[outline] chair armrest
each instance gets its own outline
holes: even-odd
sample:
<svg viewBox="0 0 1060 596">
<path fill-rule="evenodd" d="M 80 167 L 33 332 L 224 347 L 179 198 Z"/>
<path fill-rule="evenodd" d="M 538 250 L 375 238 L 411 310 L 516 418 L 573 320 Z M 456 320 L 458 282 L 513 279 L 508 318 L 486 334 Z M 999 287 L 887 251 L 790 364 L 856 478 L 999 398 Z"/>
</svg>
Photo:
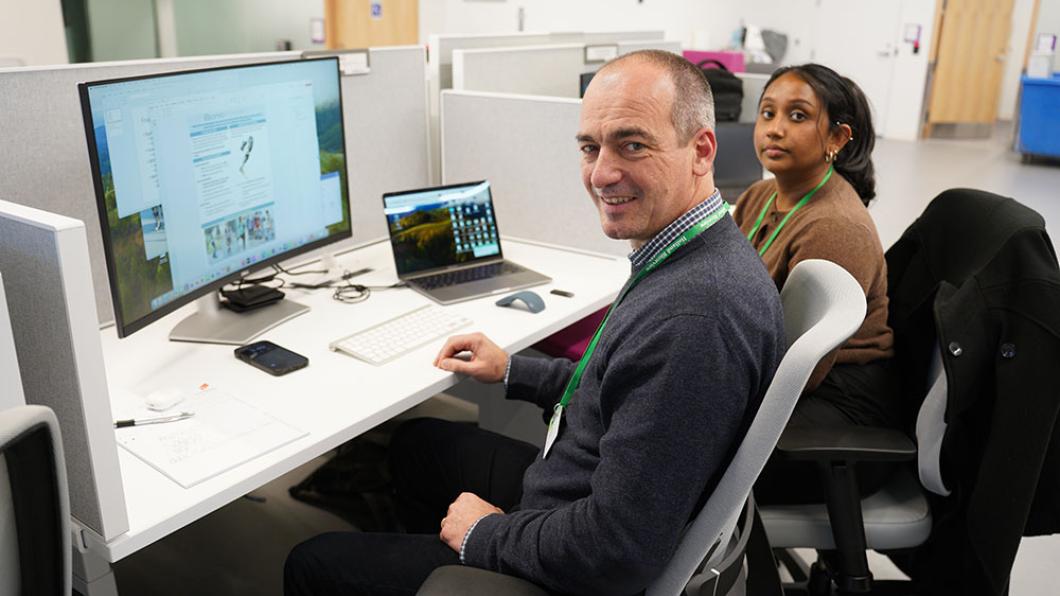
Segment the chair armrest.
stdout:
<svg viewBox="0 0 1060 596">
<path fill-rule="evenodd" d="M 527 581 L 522 579 L 472 567 L 449 565 L 434 570 L 416 594 L 420 596 L 549 596 L 545 590 Z"/>
<path fill-rule="evenodd" d="M 811 428 L 789 428 L 784 431 L 775 449 L 787 459 L 815 461 L 825 463 L 832 461 L 906 461 L 916 457 L 916 446 L 905 434 L 897 430 L 874 427 L 850 427 L 838 428 L 815 427 Z"/>
</svg>

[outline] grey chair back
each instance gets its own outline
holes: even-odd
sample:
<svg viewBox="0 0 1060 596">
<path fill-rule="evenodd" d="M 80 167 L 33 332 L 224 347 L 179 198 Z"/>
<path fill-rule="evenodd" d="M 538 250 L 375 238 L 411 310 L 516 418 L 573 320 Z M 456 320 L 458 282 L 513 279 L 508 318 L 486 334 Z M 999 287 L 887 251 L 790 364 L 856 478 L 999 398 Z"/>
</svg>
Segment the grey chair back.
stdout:
<svg viewBox="0 0 1060 596">
<path fill-rule="evenodd" d="M 821 260 L 808 260 L 800 263 L 792 270 L 781 292 L 786 330 L 789 347 L 738 450 L 712 495 L 687 529 L 675 553 L 662 574 L 647 590 L 647 596 L 679 596 L 698 573 L 710 573 L 728 553 L 729 548 L 713 548 L 717 545 L 729 545 L 740 514 L 756 480 L 773 450 L 813 370 L 820 360 L 854 334 L 863 322 L 866 312 L 865 296 L 858 282 L 845 270 L 835 263 Z"/>
</svg>

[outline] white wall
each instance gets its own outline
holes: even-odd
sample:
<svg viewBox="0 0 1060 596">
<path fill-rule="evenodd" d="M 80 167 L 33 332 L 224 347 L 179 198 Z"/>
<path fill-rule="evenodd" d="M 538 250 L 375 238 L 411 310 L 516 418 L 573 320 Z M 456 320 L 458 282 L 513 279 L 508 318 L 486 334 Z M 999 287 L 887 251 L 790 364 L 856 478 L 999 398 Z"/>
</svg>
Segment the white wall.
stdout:
<svg viewBox="0 0 1060 596">
<path fill-rule="evenodd" d="M 310 19 L 324 17 L 323 0 L 173 0 L 172 5 L 172 20 L 174 24 L 176 52 L 181 56 L 244 53 L 274 51 L 278 40 L 290 40 L 293 50 L 323 49 L 325 45 L 312 43 L 310 35 Z M 421 0 L 421 6 L 433 4 L 433 0 Z"/>
<path fill-rule="evenodd" d="M 1060 36 L 1060 0 L 1041 0 L 1037 24 L 1037 33 L 1048 33 Z"/>
<path fill-rule="evenodd" d="M 810 43 L 813 33 L 817 0 L 744 0 L 736 1 L 712 0 L 707 2 L 694 2 L 692 19 L 697 29 L 708 32 L 711 47 L 698 49 L 713 49 L 726 46 L 733 29 L 745 25 L 754 25 L 764 29 L 772 29 L 788 35 L 788 49 L 783 62 L 788 65 L 812 61 Z"/>
<path fill-rule="evenodd" d="M 0 0 L 0 58 L 16 57 L 28 65 L 64 64 L 68 62 L 68 56 L 60 0 Z"/>
<path fill-rule="evenodd" d="M 88 27 L 93 62 L 138 59 L 148 59 L 158 57 L 153 0 L 89 0 L 87 4 Z"/>
<path fill-rule="evenodd" d="M 430 34 L 478 34 L 509 33 L 518 32 L 518 12 L 521 7 L 525 14 L 524 31 L 558 32 L 567 31 L 645 30 L 665 30 L 667 39 L 680 41 L 687 45 L 699 23 L 692 21 L 693 12 L 702 4 L 718 4 L 721 0 L 644 0 L 642 4 L 636 0 L 508 0 L 501 1 L 436 0 L 420 0 L 420 43 L 426 43 Z"/>
<path fill-rule="evenodd" d="M 1034 0 L 1014 0 L 1013 4 L 1012 23 L 1009 42 L 1007 48 L 1006 62 L 1004 67 L 998 113 L 998 118 L 1004 120 L 1010 120 L 1014 118 L 1019 88 L 1019 79 L 1022 73 L 1024 54 L 1030 22 L 1032 15 Z M 1044 4 L 1056 0 L 1042 0 Z"/>
<path fill-rule="evenodd" d="M 784 0 L 744 0 L 737 2 L 697 3 L 693 17 L 694 22 L 701 25 L 709 23 L 721 33 L 743 24 L 780 31 L 788 35 L 788 50 L 782 61 L 785 65 L 819 61 L 860 82 L 874 108 L 878 133 L 889 138 L 912 140 L 917 139 L 928 65 L 927 61 L 936 0 Z M 921 49 L 914 55 L 911 44 L 902 42 L 902 26 L 908 23 L 921 24 Z M 895 51 L 891 58 L 881 58 L 876 53 L 888 47 Z"/>
</svg>

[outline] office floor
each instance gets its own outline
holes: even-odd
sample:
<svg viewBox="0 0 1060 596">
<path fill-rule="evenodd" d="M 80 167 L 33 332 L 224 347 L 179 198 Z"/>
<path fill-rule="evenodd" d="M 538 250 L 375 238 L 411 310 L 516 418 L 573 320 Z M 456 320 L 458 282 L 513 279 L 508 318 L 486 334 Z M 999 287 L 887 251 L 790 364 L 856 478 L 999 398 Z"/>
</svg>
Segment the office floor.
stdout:
<svg viewBox="0 0 1060 596">
<path fill-rule="evenodd" d="M 302 540 L 325 531 L 350 529 L 354 526 L 344 519 L 292 499 L 286 492 L 323 462 L 320 458 L 255 491 L 253 496 L 266 498 L 264 502 L 241 499 L 115 565 L 119 590 L 123 596 L 146 594 L 164 596 L 194 593 L 203 596 L 246 594 L 265 596 L 282 594 L 282 564 L 289 549 Z M 1019 155 L 1008 150 L 1011 139 L 1010 128 L 1002 124 L 988 140 L 931 140 L 915 143 L 881 140 L 875 152 L 879 198 L 871 207 L 884 247 L 890 246 L 936 194 L 951 187 L 979 188 L 1015 198 L 1042 213 L 1055 238 L 1060 238 L 1060 163 L 1022 163 Z M 1051 593 L 1054 580 L 1052 567 L 1060 550 L 1060 535 L 1024 540 L 1013 571 L 1011 594 L 1017 596 Z M 903 576 L 884 556 L 872 555 L 869 562 L 876 578 L 895 578 Z M 520 418 L 539 425 L 535 415 Z M 520 429 L 519 435 L 532 434 L 530 429 Z"/>
</svg>

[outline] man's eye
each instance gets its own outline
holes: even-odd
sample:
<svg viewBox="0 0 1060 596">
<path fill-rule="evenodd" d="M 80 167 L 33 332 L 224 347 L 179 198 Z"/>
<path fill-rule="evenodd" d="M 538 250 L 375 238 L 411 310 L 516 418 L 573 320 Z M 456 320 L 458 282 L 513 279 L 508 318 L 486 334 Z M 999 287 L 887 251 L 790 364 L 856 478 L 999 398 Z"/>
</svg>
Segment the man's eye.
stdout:
<svg viewBox="0 0 1060 596">
<path fill-rule="evenodd" d="M 633 153 L 641 151 L 646 148 L 643 144 L 636 142 L 630 142 L 625 145 L 625 149 L 629 152 L 633 152 Z"/>
<path fill-rule="evenodd" d="M 594 153 L 598 150 L 598 147 L 594 145 L 582 145 L 579 149 L 582 153 L 586 155 L 590 155 Z"/>
</svg>

